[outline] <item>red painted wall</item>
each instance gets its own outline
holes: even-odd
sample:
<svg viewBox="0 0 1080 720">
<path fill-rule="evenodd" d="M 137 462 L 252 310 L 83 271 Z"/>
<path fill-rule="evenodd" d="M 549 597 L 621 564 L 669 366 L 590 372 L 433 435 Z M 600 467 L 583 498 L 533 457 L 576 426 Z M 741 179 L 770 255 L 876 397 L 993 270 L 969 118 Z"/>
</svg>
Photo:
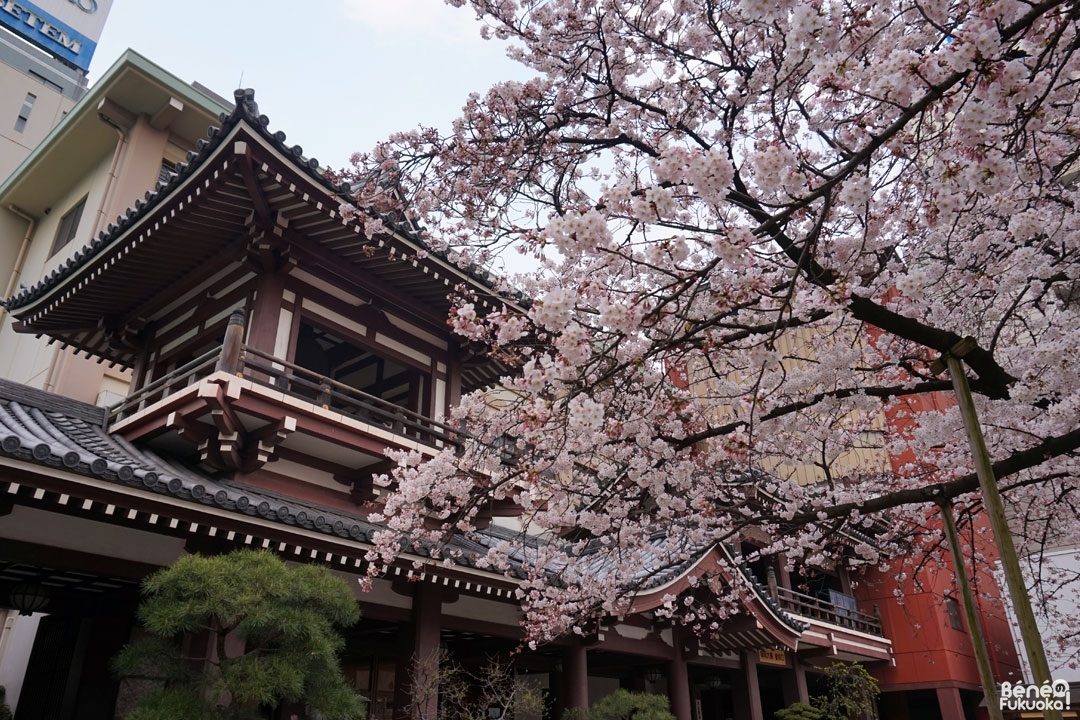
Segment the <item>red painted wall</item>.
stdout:
<svg viewBox="0 0 1080 720">
<path fill-rule="evenodd" d="M 964 686 L 972 688 L 981 686 L 970 637 L 961 613 L 962 630 L 953 629 L 945 603 L 945 595 L 950 594 L 960 602 L 951 559 L 943 546 L 943 565 L 931 561 L 917 571 L 898 560 L 888 572 L 870 571 L 861 580 L 855 593 L 864 609 L 877 604 L 885 634 L 893 642 L 896 666 L 871 668 L 885 691 L 919 687 Z M 973 584 L 989 647 L 991 664 L 997 682 L 1020 680 L 1020 668 L 1001 597 L 1001 591 L 992 573 L 998 555 L 985 518 L 978 514 L 975 519 L 975 551 L 984 558 L 975 569 Z M 886 413 L 888 433 L 906 435 L 917 427 L 919 413 L 940 412 L 955 404 L 951 394 L 937 393 L 932 395 L 902 400 L 893 404 Z M 902 472 L 904 467 L 916 459 L 909 450 L 889 458 L 895 472 Z M 941 527 L 935 511 L 928 510 L 928 527 Z M 970 538 L 970 531 L 961 526 L 961 535 Z M 972 557 L 971 548 L 965 548 L 965 557 Z M 901 590 L 902 598 L 895 596 L 895 589 Z"/>
</svg>

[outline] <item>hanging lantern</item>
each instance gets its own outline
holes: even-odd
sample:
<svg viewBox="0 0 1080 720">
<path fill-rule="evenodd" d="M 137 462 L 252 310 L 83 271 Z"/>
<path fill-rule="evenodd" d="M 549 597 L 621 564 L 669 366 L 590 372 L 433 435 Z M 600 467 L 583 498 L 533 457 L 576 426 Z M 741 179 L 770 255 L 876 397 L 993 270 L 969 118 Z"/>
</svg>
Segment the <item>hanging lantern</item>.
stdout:
<svg viewBox="0 0 1080 720">
<path fill-rule="evenodd" d="M 39 612 L 49 604 L 49 594 L 45 587 L 39 584 L 31 582 L 24 582 L 14 587 L 9 595 L 10 606 L 19 611 L 20 615 L 30 615 L 35 612 Z"/>
</svg>

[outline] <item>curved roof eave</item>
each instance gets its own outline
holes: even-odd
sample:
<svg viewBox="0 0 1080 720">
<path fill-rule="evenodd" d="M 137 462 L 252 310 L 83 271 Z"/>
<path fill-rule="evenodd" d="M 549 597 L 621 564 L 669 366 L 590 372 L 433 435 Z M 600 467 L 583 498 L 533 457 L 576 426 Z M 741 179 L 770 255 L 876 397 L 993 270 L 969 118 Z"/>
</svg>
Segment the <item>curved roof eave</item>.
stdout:
<svg viewBox="0 0 1080 720">
<path fill-rule="evenodd" d="M 234 135 L 235 130 L 242 124 L 252 129 L 254 133 L 285 158 L 317 187 L 336 201 L 345 201 L 351 198 L 351 186 L 347 183 L 336 184 L 328 179 L 321 171 L 317 160 L 304 158 L 300 146 L 287 146 L 285 132 L 270 132 L 269 118 L 260 114 L 252 90 L 236 90 L 236 107 L 231 114 L 219 116 L 220 126 L 208 129 L 208 140 L 200 140 L 196 151 L 188 153 L 187 163 L 178 166 L 176 175 L 147 193 L 144 200 L 140 200 L 63 265 L 41 281 L 0 302 L 16 316 L 24 316 L 40 300 L 56 293 L 84 267 L 109 248 L 119 245 L 139 228 L 141 221 L 177 191 L 182 191 L 203 166 L 219 153 L 225 139 Z M 522 311 L 526 301 L 525 297 L 509 297 L 498 292 L 495 286 L 495 276 L 483 269 L 471 266 L 463 268 L 450 261 L 445 254 L 428 246 L 416 231 L 407 225 L 382 215 L 381 220 L 396 240 L 427 254 L 431 261 L 477 288 Z M 362 224 L 362 219 L 358 218 L 352 221 Z"/>
<path fill-rule="evenodd" d="M 684 592 L 693 586 L 692 577 L 700 578 L 711 572 L 719 572 L 728 584 L 734 581 L 728 568 L 736 567 L 732 557 L 722 545 L 715 544 L 701 554 L 698 560 L 689 564 L 675 577 L 662 584 L 637 594 L 630 608 L 630 613 L 639 613 L 653 610 L 665 604 L 669 598 Z M 751 594 L 750 599 L 743 602 L 744 608 L 768 629 L 780 643 L 794 648 L 804 628 L 803 624 L 788 615 L 768 596 L 762 587 L 748 578 L 744 578 L 750 584 Z"/>
</svg>

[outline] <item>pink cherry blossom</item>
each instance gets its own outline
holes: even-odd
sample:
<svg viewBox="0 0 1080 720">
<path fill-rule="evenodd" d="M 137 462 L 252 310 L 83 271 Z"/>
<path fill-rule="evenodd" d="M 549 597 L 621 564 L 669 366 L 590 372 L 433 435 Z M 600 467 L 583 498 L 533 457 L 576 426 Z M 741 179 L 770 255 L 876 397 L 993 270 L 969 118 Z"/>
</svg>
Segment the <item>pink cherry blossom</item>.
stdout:
<svg viewBox="0 0 1080 720">
<path fill-rule="evenodd" d="M 430 246 L 463 263 L 524 255 L 536 269 L 499 285 L 533 298 L 524 314 L 461 298 L 449 323 L 515 366 L 497 403 L 482 392 L 464 397 L 454 414 L 471 439 L 421 465 L 401 455 L 382 513 L 389 525 L 371 556 L 384 563 L 415 541 L 437 544 L 448 533 L 476 533 L 478 509 L 499 498 L 518 504 L 524 531 L 541 539 L 523 554 L 520 543 L 495 543 L 482 562 L 517 579 L 533 638 L 549 637 L 625 611 L 654 578 L 752 527 L 765 529 L 787 562 L 879 564 L 894 557 L 940 558 L 941 533 L 925 523 L 934 497 L 953 497 L 967 512 L 981 512 L 959 413 L 944 400 L 952 386 L 929 365 L 967 335 L 977 344 L 964 358 L 1022 551 L 1079 543 L 1080 413 L 1080 212 L 1080 102 L 1077 6 L 1054 0 L 1037 4 L 1013 0 L 741 0 L 725 3 L 680 0 L 456 0 L 469 7 L 536 77 L 469 97 L 450 133 L 425 128 L 402 133 L 356 159 L 357 207 L 409 216 L 425 228 Z M 737 590 L 708 609 L 675 596 L 659 609 L 704 632 L 737 604 Z M 872 530 L 872 540 L 845 551 L 834 532 L 840 524 Z M 1064 638 L 1078 630 L 1076 617 L 1052 625 Z"/>
</svg>

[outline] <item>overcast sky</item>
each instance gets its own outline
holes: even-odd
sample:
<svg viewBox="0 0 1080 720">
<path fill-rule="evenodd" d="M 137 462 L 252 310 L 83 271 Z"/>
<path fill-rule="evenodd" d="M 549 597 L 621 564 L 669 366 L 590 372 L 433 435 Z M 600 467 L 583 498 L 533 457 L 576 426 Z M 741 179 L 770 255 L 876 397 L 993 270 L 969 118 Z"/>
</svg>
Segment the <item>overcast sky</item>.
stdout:
<svg viewBox="0 0 1080 720">
<path fill-rule="evenodd" d="M 352 152 L 366 150 L 394 131 L 422 124 L 447 128 L 470 92 L 482 92 L 498 80 L 528 78 L 524 69 L 508 60 L 500 43 L 480 39 L 478 23 L 470 10 L 452 8 L 437 0 L 114 0 L 89 72 L 92 84 L 129 46 L 187 82 L 198 81 L 229 99 L 236 87 L 254 87 L 261 112 L 269 116 L 272 129 L 287 132 L 289 143 L 302 145 L 306 156 L 317 158 L 324 166 L 341 167 Z"/>
</svg>

